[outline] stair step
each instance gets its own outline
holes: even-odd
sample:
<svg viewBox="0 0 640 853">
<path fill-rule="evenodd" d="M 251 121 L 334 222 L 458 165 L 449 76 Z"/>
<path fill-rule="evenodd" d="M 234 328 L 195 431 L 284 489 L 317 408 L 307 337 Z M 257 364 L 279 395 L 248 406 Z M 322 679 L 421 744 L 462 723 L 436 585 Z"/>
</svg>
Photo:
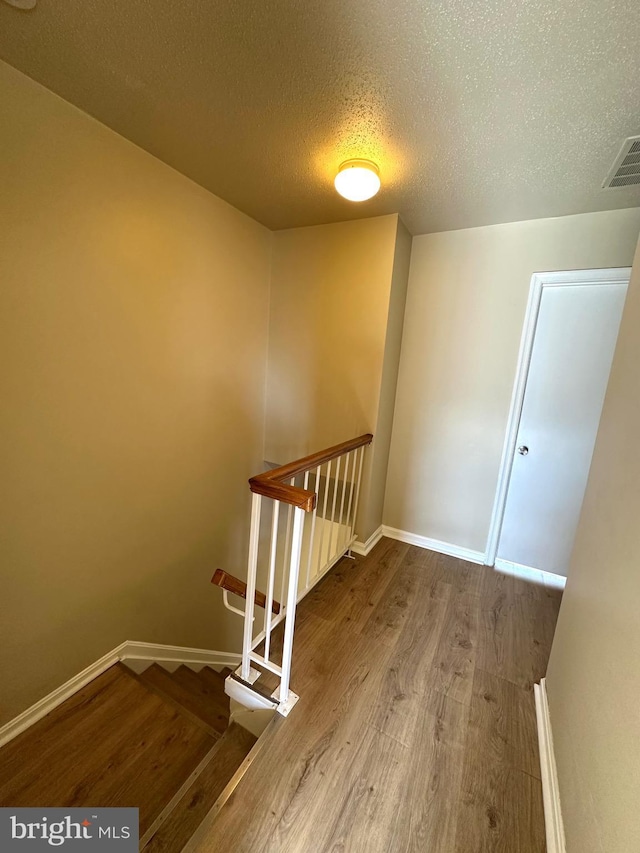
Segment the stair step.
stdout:
<svg viewBox="0 0 640 853">
<path fill-rule="evenodd" d="M 63 808 L 101 806 L 131 806 L 140 808 L 140 829 L 143 834 L 163 811 L 167 803 L 217 742 L 210 735 L 180 712 L 177 708 L 149 690 L 123 664 L 115 664 L 0 750 L 0 803 L 17 807 L 42 803 Z"/>
<path fill-rule="evenodd" d="M 214 727 L 207 721 L 203 720 L 201 716 L 193 712 L 184 700 L 184 689 L 179 687 L 172 679 L 172 674 L 158 664 L 154 664 L 139 674 L 126 667 L 126 670 L 131 678 L 138 680 L 144 688 L 157 696 L 166 704 L 173 707 L 177 713 L 189 719 L 191 723 L 199 727 L 216 741 L 222 734 L 218 727 Z"/>
<path fill-rule="evenodd" d="M 196 674 L 183 665 L 171 674 L 155 663 L 139 676 L 141 681 L 172 700 L 212 730 L 217 735 L 222 735 L 228 726 L 229 714 L 229 701 L 225 694 L 223 686 L 205 686 Z"/>
<path fill-rule="evenodd" d="M 220 795 L 256 742 L 256 737 L 237 724 L 231 724 L 212 751 L 209 761 L 154 833 L 144 848 L 144 853 L 174 853 L 182 850 L 213 806 Z"/>
<path fill-rule="evenodd" d="M 188 690 L 193 691 L 194 695 L 201 697 L 205 708 L 209 708 L 214 704 L 228 721 L 230 712 L 229 707 L 229 697 L 225 695 L 224 680 L 217 672 L 205 667 L 198 673 L 183 665 L 173 673 L 173 677 Z"/>
<path fill-rule="evenodd" d="M 221 716 L 225 722 L 221 733 L 225 731 L 228 724 L 230 713 L 230 701 L 224 691 L 224 679 L 220 677 L 218 673 L 205 667 L 210 672 L 195 672 L 183 664 L 172 674 L 172 678 L 189 693 L 192 703 L 192 709 L 194 713 L 200 713 L 203 720 L 216 727 L 215 720 Z"/>
<path fill-rule="evenodd" d="M 222 672 L 218 672 L 209 667 L 205 666 L 196 674 L 201 681 L 206 686 L 210 686 L 213 688 L 220 688 L 224 693 L 224 684 L 226 677 Z"/>
</svg>

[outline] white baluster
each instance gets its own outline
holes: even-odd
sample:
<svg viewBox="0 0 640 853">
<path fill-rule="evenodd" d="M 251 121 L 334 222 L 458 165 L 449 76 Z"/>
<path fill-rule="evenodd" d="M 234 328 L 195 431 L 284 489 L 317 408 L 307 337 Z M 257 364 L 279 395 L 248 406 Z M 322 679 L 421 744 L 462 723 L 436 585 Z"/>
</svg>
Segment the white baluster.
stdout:
<svg viewBox="0 0 640 853">
<path fill-rule="evenodd" d="M 328 492 L 329 488 L 331 468 L 331 460 L 328 460 L 325 478 L 325 485 L 323 501 L 322 524 L 319 545 L 318 556 L 317 575 L 320 575 L 324 566 L 322 558 L 322 552 L 324 543 L 325 531 L 327 520 L 326 516 Z"/>
<path fill-rule="evenodd" d="M 352 537 L 355 529 L 355 524 L 357 520 L 357 514 L 360 490 L 362 475 L 364 454 L 365 452 L 365 447 L 361 447 L 359 450 L 360 454 L 358 475 L 356 483 L 356 492 L 355 497 L 351 532 Z"/>
<path fill-rule="evenodd" d="M 304 490 L 308 490 L 310 471 L 308 470 L 304 472 L 303 484 L 303 488 Z"/>
<path fill-rule="evenodd" d="M 343 523 L 343 515 L 345 498 L 347 475 L 348 477 L 348 463 L 349 457 L 348 454 L 344 457 L 344 471 L 340 504 L 340 509 L 338 519 L 338 528 L 336 536 L 336 554 L 340 553 L 342 535 L 341 534 Z"/>
<path fill-rule="evenodd" d="M 305 585 L 305 589 L 310 589 L 310 575 L 313 552 L 317 511 L 317 505 L 319 498 L 319 488 L 321 469 L 321 465 L 316 469 L 315 480 L 316 503 L 312 515 L 311 526 L 308 550 L 308 554 L 306 570 Z"/>
<path fill-rule="evenodd" d="M 355 474 L 355 457 L 357 451 L 352 451 L 347 455 L 346 464 L 347 472 L 346 479 L 349 485 L 348 488 L 348 493 L 346 513 L 344 521 L 344 532 L 345 540 L 343 544 L 345 545 L 350 542 L 351 537 L 350 532 L 350 516 L 354 482 Z M 354 463 L 352 466 L 352 458 Z"/>
<path fill-rule="evenodd" d="M 297 507 L 294 510 L 293 530 L 289 570 L 289 580 L 287 598 L 287 605 L 283 644 L 282 670 L 279 697 L 280 703 L 286 703 L 289 693 L 293 640 L 298 582 L 302 544 L 304 519 L 305 511 Z"/>
<path fill-rule="evenodd" d="M 269 660 L 270 645 L 272 625 L 272 611 L 276 566 L 279 511 L 280 502 L 274 499 L 273 503 L 271 535 L 269 564 L 268 587 L 265 617 L 265 641 L 264 656 L 265 660 Z"/>
<path fill-rule="evenodd" d="M 334 525 L 336 502 L 338 486 L 341 457 L 338 457 L 336 461 L 336 473 L 334 479 L 334 486 L 332 502 L 331 522 L 329 532 L 329 544 L 327 558 L 327 563 L 330 562 L 334 554 L 332 548 Z"/>
<path fill-rule="evenodd" d="M 283 559 L 283 565 L 280 600 L 284 608 L 287 573 L 286 569 L 288 557 L 291 538 L 292 512 L 293 508 L 291 504 L 288 505 L 284 552 Z M 294 485 L 295 481 L 295 476 L 290 481 L 290 485 Z"/>
<path fill-rule="evenodd" d="M 243 638 L 243 650 L 241 675 L 245 681 L 249 681 L 250 669 L 250 659 L 252 644 L 257 566 L 260 529 L 261 496 L 254 493 L 252 499 L 251 525 L 247 580 L 247 594 L 245 612 L 245 618 Z"/>
</svg>

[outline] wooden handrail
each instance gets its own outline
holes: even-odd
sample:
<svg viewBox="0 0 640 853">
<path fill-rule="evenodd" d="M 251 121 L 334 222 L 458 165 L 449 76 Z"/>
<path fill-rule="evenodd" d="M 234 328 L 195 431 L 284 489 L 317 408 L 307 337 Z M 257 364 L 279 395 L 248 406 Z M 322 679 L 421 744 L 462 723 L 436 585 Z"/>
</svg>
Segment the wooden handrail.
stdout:
<svg viewBox="0 0 640 853">
<path fill-rule="evenodd" d="M 310 471 L 325 463 L 356 449 L 371 444 L 374 435 L 368 433 L 271 470 L 253 477 L 249 481 L 251 492 L 287 503 L 300 508 L 308 512 L 314 510 L 316 503 L 316 493 L 312 491 L 291 485 L 288 481 L 296 475 Z"/>
<path fill-rule="evenodd" d="M 246 599 L 247 586 L 246 583 L 232 575 L 220 569 L 217 569 L 210 582 L 242 598 Z M 266 595 L 259 591 L 255 591 L 255 604 L 266 609 Z M 279 601 L 273 600 L 271 609 L 274 614 L 279 614 L 281 609 Z"/>
</svg>

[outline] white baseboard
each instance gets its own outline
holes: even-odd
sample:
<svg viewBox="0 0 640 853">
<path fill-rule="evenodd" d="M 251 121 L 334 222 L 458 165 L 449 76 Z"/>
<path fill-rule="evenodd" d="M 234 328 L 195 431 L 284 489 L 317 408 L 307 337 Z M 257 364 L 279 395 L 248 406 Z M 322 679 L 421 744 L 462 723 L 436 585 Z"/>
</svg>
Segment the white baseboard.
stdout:
<svg viewBox="0 0 640 853">
<path fill-rule="evenodd" d="M 11 740 L 50 712 L 118 661 L 141 661 L 199 666 L 228 666 L 232 669 L 240 663 L 242 655 L 232 653 L 131 641 L 125 641 L 37 702 L 12 720 L 0 727 L 0 747 Z"/>
<path fill-rule="evenodd" d="M 546 689 L 546 679 L 542 678 L 540 685 L 534 685 L 542 784 L 547 848 L 547 853 L 566 853 L 566 849 L 556 764 L 553 746 L 553 741 Z"/>
<path fill-rule="evenodd" d="M 174 663 L 187 665 L 225 666 L 232 668 L 238 665 L 242 659 L 241 654 L 194 648 L 173 646 L 132 641 L 126 641 L 120 659 L 124 661 L 135 660 L 162 663 Z"/>
<path fill-rule="evenodd" d="M 564 589 L 566 584 L 567 578 L 564 576 L 540 570 L 520 564 L 497 558 L 494 563 L 496 571 L 522 578 L 528 582 L 546 586 L 551 588 Z"/>
<path fill-rule="evenodd" d="M 357 540 L 352 544 L 351 549 L 354 553 L 363 556 L 367 556 L 383 536 L 383 528 L 381 525 L 364 543 Z"/>
<path fill-rule="evenodd" d="M 462 559 L 473 563 L 484 564 L 485 560 L 485 555 L 484 553 L 426 537 L 416 534 L 383 525 L 382 530 L 382 535 L 419 547 Z"/>
</svg>

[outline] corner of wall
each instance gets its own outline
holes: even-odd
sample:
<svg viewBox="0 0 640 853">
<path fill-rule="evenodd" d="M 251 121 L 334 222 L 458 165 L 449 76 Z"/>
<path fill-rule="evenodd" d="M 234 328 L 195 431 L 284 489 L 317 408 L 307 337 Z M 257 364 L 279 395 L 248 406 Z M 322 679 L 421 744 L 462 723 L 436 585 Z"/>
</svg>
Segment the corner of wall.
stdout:
<svg viewBox="0 0 640 853">
<path fill-rule="evenodd" d="M 366 516 L 362 522 L 361 537 L 366 539 L 382 525 L 385 494 L 396 394 L 408 283 L 412 238 L 398 214 L 396 221 L 396 230 L 391 277 L 378 410 L 371 453 L 369 484 L 369 498 Z"/>
</svg>

